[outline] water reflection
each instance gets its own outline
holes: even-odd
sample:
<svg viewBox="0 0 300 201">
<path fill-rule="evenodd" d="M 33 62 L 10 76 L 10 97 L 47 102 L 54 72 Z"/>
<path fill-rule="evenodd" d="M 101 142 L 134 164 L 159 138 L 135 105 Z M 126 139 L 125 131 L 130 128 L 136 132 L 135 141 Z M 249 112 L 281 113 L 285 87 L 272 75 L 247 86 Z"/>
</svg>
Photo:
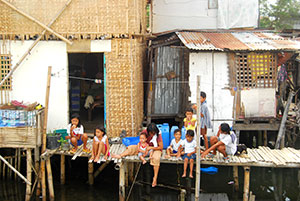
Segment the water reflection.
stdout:
<svg viewBox="0 0 300 201">
<path fill-rule="evenodd" d="M 98 200 L 105 201 L 118 200 L 118 171 L 114 170 L 113 164 L 109 165 L 95 180 L 94 186 L 90 186 L 86 183 L 88 179 L 87 174 L 86 160 L 72 164 L 72 169 L 67 169 L 66 185 L 60 185 L 58 168 L 53 164 L 54 180 L 54 184 L 56 200 L 61 201 L 78 201 L 84 200 L 91 201 Z M 182 165 L 170 165 L 162 164 L 160 170 L 158 183 L 164 185 L 159 187 L 153 188 L 149 185 L 151 182 L 153 174 L 152 168 L 148 165 L 142 166 L 135 185 L 129 200 L 133 201 L 138 200 L 156 200 L 171 201 L 178 200 L 180 195 L 180 188 L 186 188 L 186 191 L 192 193 L 186 195 L 186 200 L 194 200 L 193 194 L 195 181 L 190 179 L 181 179 L 182 169 Z M 250 189 L 256 196 L 256 200 L 275 200 L 277 201 L 300 200 L 298 177 L 298 169 L 283 169 L 261 168 L 251 168 L 250 179 Z M 234 192 L 232 167 L 220 167 L 218 173 L 214 175 L 201 174 L 201 185 L 202 193 L 225 193 L 229 199 L 235 201 L 242 200 L 243 194 L 243 169 L 239 168 L 239 183 L 240 192 Z M 4 179 L 0 179 L 0 201 L 23 201 L 25 198 L 25 184 L 21 181 L 12 181 Z M 31 200 L 41 200 L 35 197 Z M 94 169 L 97 169 L 97 164 Z"/>
</svg>

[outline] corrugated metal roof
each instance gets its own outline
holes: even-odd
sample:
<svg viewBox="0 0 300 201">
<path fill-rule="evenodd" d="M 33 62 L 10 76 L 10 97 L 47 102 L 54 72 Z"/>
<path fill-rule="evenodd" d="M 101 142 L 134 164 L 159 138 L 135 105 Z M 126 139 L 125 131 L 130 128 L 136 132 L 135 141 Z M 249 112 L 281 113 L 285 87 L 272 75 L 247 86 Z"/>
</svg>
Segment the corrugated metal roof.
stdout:
<svg viewBox="0 0 300 201">
<path fill-rule="evenodd" d="M 264 51 L 277 50 L 290 50 L 294 51 L 296 50 L 300 50 L 300 42 L 294 40 L 286 39 L 273 33 L 253 32 L 227 32 L 223 33 L 219 32 L 199 32 L 181 31 L 176 33 L 177 35 L 182 42 L 187 48 L 195 50 L 217 50 L 221 51 L 228 50 L 236 51 L 240 50 L 259 51 L 266 50 Z"/>
</svg>

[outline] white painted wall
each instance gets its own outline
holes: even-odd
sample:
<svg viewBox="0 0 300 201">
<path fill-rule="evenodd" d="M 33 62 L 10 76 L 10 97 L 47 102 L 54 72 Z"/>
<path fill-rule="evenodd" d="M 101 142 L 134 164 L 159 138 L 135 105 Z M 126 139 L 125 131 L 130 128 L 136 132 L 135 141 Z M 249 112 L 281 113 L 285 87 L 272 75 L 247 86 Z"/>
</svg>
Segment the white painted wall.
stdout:
<svg viewBox="0 0 300 201">
<path fill-rule="evenodd" d="M 233 99 L 229 90 L 224 88 L 229 87 L 229 78 L 227 62 L 227 53 L 222 53 L 201 52 L 197 53 L 190 53 L 189 58 L 189 82 L 191 93 L 190 101 L 193 103 L 197 103 L 197 93 L 196 89 L 197 75 L 201 75 L 201 80 L 200 85 L 201 91 L 205 92 L 207 96 L 206 100 L 208 105 L 210 114 L 212 119 L 216 120 L 225 119 L 232 119 Z M 216 135 L 219 125 L 225 121 L 222 121 L 212 121 L 213 129 L 208 131 L 208 135 Z M 228 123 L 232 126 L 232 121 L 226 121 Z"/>
<path fill-rule="evenodd" d="M 51 130 L 66 127 L 68 123 L 68 110 L 69 106 L 68 102 L 68 70 L 66 45 L 64 42 L 54 41 L 40 41 L 30 54 L 18 68 L 12 76 L 12 85 L 11 100 L 15 100 L 33 103 L 36 101 L 45 106 L 45 99 L 47 79 L 48 66 L 52 66 L 52 73 L 59 73 L 59 75 L 51 78 L 48 124 L 47 130 Z M 33 42 L 34 41 L 12 41 L 7 46 L 11 50 L 12 58 L 12 64 L 14 67 L 16 63 L 28 49 Z M 4 41 L 0 41 L 0 45 L 2 45 Z"/>
<path fill-rule="evenodd" d="M 180 29 L 217 29 L 217 9 L 208 9 L 208 0 L 153 0 L 153 9 L 152 16 L 153 22 L 152 32 L 155 33 L 161 32 L 169 30 Z"/>
</svg>

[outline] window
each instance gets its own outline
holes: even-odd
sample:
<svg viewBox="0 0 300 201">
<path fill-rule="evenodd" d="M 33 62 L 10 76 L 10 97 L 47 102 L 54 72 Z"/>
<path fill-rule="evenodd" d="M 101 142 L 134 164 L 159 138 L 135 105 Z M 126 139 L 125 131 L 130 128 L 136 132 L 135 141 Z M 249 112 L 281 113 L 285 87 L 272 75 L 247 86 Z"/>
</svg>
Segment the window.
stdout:
<svg viewBox="0 0 300 201">
<path fill-rule="evenodd" d="M 0 66 L 1 70 L 0 73 L 1 79 L 2 81 L 4 77 L 10 72 L 11 68 L 11 55 L 7 54 L 0 54 Z M 8 78 L 1 87 L 2 90 L 11 90 L 11 78 Z"/>
<path fill-rule="evenodd" d="M 235 55 L 236 77 L 236 81 L 235 86 L 242 88 L 272 88 L 276 87 L 276 72 L 277 60 L 275 54 L 269 53 L 248 53 L 250 54 L 243 53 L 239 53 Z"/>
</svg>

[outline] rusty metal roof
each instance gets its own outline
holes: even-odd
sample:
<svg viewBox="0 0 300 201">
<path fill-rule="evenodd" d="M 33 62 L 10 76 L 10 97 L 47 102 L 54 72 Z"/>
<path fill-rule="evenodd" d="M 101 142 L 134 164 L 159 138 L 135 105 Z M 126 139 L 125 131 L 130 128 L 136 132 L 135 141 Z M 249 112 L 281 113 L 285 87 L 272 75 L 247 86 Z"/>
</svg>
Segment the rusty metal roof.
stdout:
<svg viewBox="0 0 300 201">
<path fill-rule="evenodd" d="M 182 42 L 188 49 L 197 50 L 209 50 L 226 51 L 224 50 L 239 51 L 247 50 L 250 51 L 276 51 L 284 50 L 293 51 L 300 50 L 300 42 L 295 40 L 287 39 L 273 33 L 255 32 L 202 32 L 180 31 L 175 33 Z"/>
</svg>

